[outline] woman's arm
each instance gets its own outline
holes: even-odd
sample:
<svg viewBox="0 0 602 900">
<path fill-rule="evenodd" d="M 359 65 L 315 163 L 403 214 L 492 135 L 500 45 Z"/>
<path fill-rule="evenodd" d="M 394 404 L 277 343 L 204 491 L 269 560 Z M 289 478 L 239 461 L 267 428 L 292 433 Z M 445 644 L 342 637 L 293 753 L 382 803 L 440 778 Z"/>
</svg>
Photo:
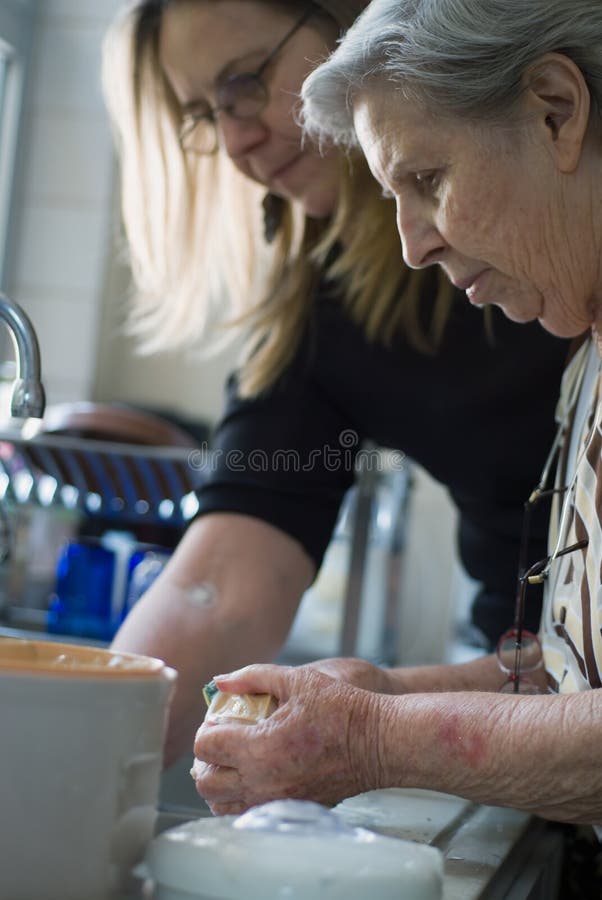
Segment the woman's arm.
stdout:
<svg viewBox="0 0 602 900">
<path fill-rule="evenodd" d="M 178 678 L 170 712 L 165 752 L 166 766 L 191 748 L 195 732 L 205 712 L 201 688 L 216 672 L 238 667 L 250 662 L 272 660 L 284 642 L 303 592 L 314 576 L 315 566 L 299 543 L 281 531 L 258 519 L 243 515 L 213 513 L 193 522 L 162 574 L 132 610 L 113 641 L 113 649 L 157 656 L 178 670 Z"/>
<path fill-rule="evenodd" d="M 472 690 L 499 691 L 507 678 L 498 665 L 494 655 L 488 655 L 481 658 L 460 664 L 446 664 L 393 668 L 382 668 L 362 659 L 354 658 L 331 658 L 318 660 L 309 664 L 311 668 L 365 690 L 388 694 L 422 693 Z M 543 671 L 539 674 L 540 688 L 545 689 Z M 529 676 L 534 680 L 533 672 Z"/>
<path fill-rule="evenodd" d="M 457 794 L 476 802 L 520 808 L 551 819 L 599 825 L 602 821 L 602 691 L 595 690 L 575 694 L 515 696 L 511 694 L 465 693 L 380 698 L 371 715 L 378 734 L 376 781 L 378 786 L 398 785 L 428 788 Z"/>
<path fill-rule="evenodd" d="M 236 812 L 277 797 L 301 797 L 331 804 L 359 792 L 382 787 L 417 787 L 453 793 L 481 803 L 516 807 L 554 819 L 597 824 L 602 822 L 602 767 L 599 760 L 602 743 L 602 691 L 565 695 L 518 696 L 483 691 L 392 696 L 364 691 L 306 667 L 295 669 L 270 666 L 252 666 L 217 682 L 222 689 L 233 692 L 273 692 L 280 705 L 272 716 L 254 726 L 205 722 L 197 734 L 194 753 L 203 762 L 195 767 L 197 788 L 217 814 Z"/>
</svg>

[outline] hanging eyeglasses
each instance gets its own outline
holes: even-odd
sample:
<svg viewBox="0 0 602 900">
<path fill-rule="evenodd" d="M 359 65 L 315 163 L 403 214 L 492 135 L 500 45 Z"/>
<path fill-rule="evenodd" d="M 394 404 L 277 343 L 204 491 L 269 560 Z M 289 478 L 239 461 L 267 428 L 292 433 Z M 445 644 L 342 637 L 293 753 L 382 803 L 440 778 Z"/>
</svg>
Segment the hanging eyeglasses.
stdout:
<svg viewBox="0 0 602 900">
<path fill-rule="evenodd" d="M 543 655 L 539 637 L 524 628 L 527 587 L 542 584 L 548 579 L 554 561 L 569 554 L 586 548 L 588 544 L 586 537 L 565 547 L 561 546 L 569 515 L 579 462 L 575 466 L 575 472 L 569 484 L 558 488 L 546 488 L 553 466 L 568 430 L 568 422 L 575 410 L 587 363 L 587 353 L 584 347 L 582 361 L 573 382 L 563 419 L 560 424 L 546 461 L 538 484 L 525 503 L 520 549 L 514 622 L 513 627 L 502 635 L 498 643 L 496 652 L 498 665 L 508 677 L 500 690 L 505 693 L 541 693 L 540 680 L 533 674 L 543 668 Z M 526 568 L 531 522 L 534 508 L 544 499 L 565 494 L 559 519 L 558 537 L 553 551 L 550 555 Z M 595 420 L 581 450 L 581 457 L 586 452 L 597 426 Z"/>
</svg>

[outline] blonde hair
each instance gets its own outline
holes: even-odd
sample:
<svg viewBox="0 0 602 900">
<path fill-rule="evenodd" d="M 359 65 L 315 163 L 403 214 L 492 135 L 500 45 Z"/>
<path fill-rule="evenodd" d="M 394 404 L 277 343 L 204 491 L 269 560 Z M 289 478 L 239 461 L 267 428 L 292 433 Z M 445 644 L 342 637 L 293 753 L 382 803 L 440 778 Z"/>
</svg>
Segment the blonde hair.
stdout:
<svg viewBox="0 0 602 900">
<path fill-rule="evenodd" d="M 240 394 L 250 396 L 265 390 L 279 377 L 296 353 L 311 312 L 311 300 L 319 280 L 324 277 L 334 286 L 340 299 L 371 340 L 389 341 L 400 328 L 414 345 L 427 353 L 435 350 L 447 319 L 453 292 L 447 281 L 438 275 L 438 293 L 429 328 L 422 328 L 418 312 L 424 293 L 425 275 L 405 268 L 396 231 L 393 202 L 383 198 L 362 157 L 341 155 L 341 191 L 338 206 L 330 221 L 308 219 L 298 203 L 284 202 L 283 222 L 271 246 L 263 238 L 262 203 L 266 190 L 240 174 L 225 154 L 202 158 L 184 154 L 178 142 L 179 105 L 160 67 L 158 52 L 159 27 L 164 1 L 139 0 L 118 17 L 106 37 L 103 56 L 103 84 L 121 163 L 122 210 L 135 289 L 126 327 L 138 337 L 141 352 L 152 353 L 170 347 L 223 345 L 243 325 L 249 336 L 240 375 Z"/>
</svg>

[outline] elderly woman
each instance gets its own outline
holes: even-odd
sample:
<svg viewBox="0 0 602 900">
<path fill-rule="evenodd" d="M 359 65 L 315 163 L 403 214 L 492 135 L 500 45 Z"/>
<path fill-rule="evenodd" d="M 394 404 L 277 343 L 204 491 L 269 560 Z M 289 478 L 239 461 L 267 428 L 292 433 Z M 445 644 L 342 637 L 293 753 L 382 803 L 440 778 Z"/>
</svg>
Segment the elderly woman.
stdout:
<svg viewBox="0 0 602 900">
<path fill-rule="evenodd" d="M 352 483 L 354 458 L 364 438 L 405 452 L 448 487 L 459 512 L 459 551 L 468 571 L 480 584 L 473 619 L 493 644 L 512 609 L 524 494 L 530 489 L 554 428 L 553 411 L 568 346 L 537 327 L 517 327 L 496 310 L 487 322 L 437 270 L 414 271 L 402 265 L 391 200 L 385 200 L 359 151 L 347 156 L 335 148 L 322 156 L 304 137 L 295 116 L 302 81 L 366 5 L 359 0 L 133 0 L 118 17 L 105 44 L 104 82 L 120 154 L 124 221 L 136 285 L 132 308 L 132 324 L 149 351 L 195 344 L 208 337 L 207 323 L 218 323 L 212 334 L 243 333 L 250 346 L 229 386 L 227 403 L 214 440 L 217 463 L 199 493 L 200 510 L 165 570 L 133 610 L 116 637 L 114 647 L 159 655 L 179 670 L 179 679 L 169 721 L 167 759 L 189 751 L 200 718 L 201 688 L 214 672 L 274 658 L 283 644 L 305 588 L 311 583 L 327 546 L 342 497 Z M 531 531 L 537 555 L 545 553 L 546 515 Z M 344 439 L 358 440 L 339 465 L 330 462 Z M 283 453 L 301 464 L 282 466 Z M 252 459 L 275 460 L 264 468 Z"/>
<path fill-rule="evenodd" d="M 196 737 L 197 787 L 217 813 L 233 812 L 277 796 L 304 797 L 330 803 L 361 790 L 390 786 L 430 788 L 457 794 L 477 802 L 517 807 L 563 822 L 602 824 L 602 654 L 601 401 L 599 397 L 602 295 L 602 3 L 593 0 L 374 0 L 331 57 L 304 84 L 305 121 L 312 134 L 350 145 L 358 141 L 386 195 L 394 196 L 405 262 L 414 269 L 438 264 L 474 305 L 497 304 L 515 321 L 539 320 L 553 334 L 585 338 L 565 375 L 560 410 L 561 453 L 549 559 L 530 566 L 522 582 L 512 642 L 517 654 L 501 652 L 465 665 L 381 671 L 373 676 L 375 692 L 356 688 L 367 662 L 337 661 L 322 664 L 338 681 L 313 668 L 252 667 L 216 680 L 228 692 L 271 692 L 280 703 L 272 717 L 244 732 L 238 726 L 203 724 Z M 523 632 L 522 619 L 530 579 L 548 581 L 541 633 L 544 665 L 538 657 L 538 638 Z M 529 443 L 528 432 L 515 439 Z"/>
</svg>

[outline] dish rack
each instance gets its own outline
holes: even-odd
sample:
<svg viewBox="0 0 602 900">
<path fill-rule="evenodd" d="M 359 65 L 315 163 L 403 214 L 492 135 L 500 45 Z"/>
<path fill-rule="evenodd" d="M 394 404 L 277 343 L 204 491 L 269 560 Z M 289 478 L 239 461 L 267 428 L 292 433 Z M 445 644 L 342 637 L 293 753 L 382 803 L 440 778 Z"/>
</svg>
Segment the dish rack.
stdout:
<svg viewBox="0 0 602 900">
<path fill-rule="evenodd" d="M 0 503 L 19 504 L 31 503 L 48 507 L 57 505 L 82 512 L 87 516 L 127 522 L 183 526 L 194 516 L 198 508 L 195 491 L 202 483 L 211 466 L 212 453 L 204 447 L 151 446 L 58 435 L 27 433 L 27 421 L 22 428 L 0 428 Z"/>
</svg>

